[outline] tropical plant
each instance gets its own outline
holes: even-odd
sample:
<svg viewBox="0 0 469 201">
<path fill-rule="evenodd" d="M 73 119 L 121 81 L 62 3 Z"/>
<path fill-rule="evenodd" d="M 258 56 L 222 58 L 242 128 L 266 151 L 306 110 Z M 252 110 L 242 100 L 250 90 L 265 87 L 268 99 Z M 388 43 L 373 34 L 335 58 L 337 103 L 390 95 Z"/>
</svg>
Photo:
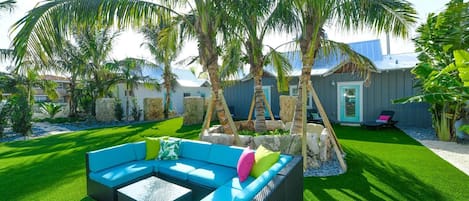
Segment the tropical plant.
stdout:
<svg viewBox="0 0 469 201">
<path fill-rule="evenodd" d="M 16 1 L 14 0 L 4 0 L 6 1 L 1 1 L 0 4 L 0 10 L 10 10 L 10 11 L 15 7 Z"/>
<path fill-rule="evenodd" d="M 85 77 L 84 77 L 87 64 L 88 64 L 87 59 L 84 54 L 84 51 L 81 51 L 79 46 L 72 44 L 72 42 L 67 40 L 68 41 L 64 41 L 62 46 L 58 46 L 55 52 L 55 56 L 47 61 L 54 71 L 70 75 L 69 79 L 70 83 L 66 91 L 70 94 L 69 105 L 69 112 L 68 116 L 73 118 L 77 117 L 80 94 L 83 89 L 83 84 L 80 84 L 80 80 L 86 83 Z"/>
<path fill-rule="evenodd" d="M 163 4 L 140 0 L 131 1 L 99 0 L 92 1 L 86 0 L 53 0 L 43 2 L 30 11 L 27 15 L 14 24 L 13 31 L 18 30 L 17 34 L 13 40 L 16 56 L 15 63 L 19 63 L 24 59 L 39 60 L 46 55 L 52 55 L 52 46 L 61 42 L 66 36 L 70 34 L 70 30 L 78 25 L 81 27 L 87 25 L 103 25 L 108 26 L 115 24 L 122 26 L 141 26 L 150 21 L 155 21 L 162 10 L 170 11 L 183 21 L 183 27 L 187 28 L 183 35 L 198 38 L 199 59 L 204 71 L 208 72 L 214 94 L 215 105 L 217 113 L 226 133 L 232 133 L 235 128 L 231 128 L 229 122 L 230 118 L 229 111 L 225 111 L 219 91 L 221 87 L 218 72 L 219 68 L 218 57 L 217 36 L 224 22 L 225 12 L 223 1 L 208 0 L 182 1 L 163 1 Z M 185 14 L 176 12 L 177 7 L 182 9 Z M 235 143 L 239 138 L 235 136 Z"/>
<path fill-rule="evenodd" d="M 10 107 L 11 107 L 9 102 L 0 100 L 0 138 L 3 138 L 4 130 L 4 128 L 8 126 L 8 121 L 10 117 Z"/>
<path fill-rule="evenodd" d="M 286 5 L 291 7 L 290 12 L 290 23 L 285 24 L 290 31 L 297 33 L 298 37 L 297 42 L 299 46 L 301 54 L 301 58 L 303 67 L 298 86 L 298 100 L 296 104 L 291 133 L 302 133 L 302 156 L 307 159 L 306 144 L 306 130 L 303 125 L 306 125 L 306 105 L 307 87 L 310 81 L 312 67 L 319 52 L 322 51 L 322 55 L 326 56 L 336 54 L 346 55 L 348 59 L 343 64 L 351 62 L 355 64 L 354 67 L 368 75 L 370 71 L 374 70 L 374 65 L 365 57 L 355 52 L 347 45 L 329 40 L 325 37 L 324 26 L 328 24 L 334 24 L 345 30 L 361 30 L 368 28 L 379 33 L 384 32 L 393 34 L 397 36 L 407 36 L 411 25 L 415 23 L 416 17 L 416 12 L 412 7 L 410 3 L 404 0 L 310 0 L 295 0 Z"/>
<path fill-rule="evenodd" d="M 32 106 L 28 97 L 28 89 L 23 85 L 19 85 L 21 86 L 17 86 L 16 91 L 8 100 L 11 104 L 11 117 L 10 115 L 11 120 L 12 130 L 15 132 L 22 134 L 25 138 L 32 134 L 32 122 L 31 124 L 32 116 Z"/>
<path fill-rule="evenodd" d="M 138 99 L 134 98 L 132 100 L 132 112 L 133 120 L 135 121 L 139 121 L 141 117 L 142 113 L 142 111 L 139 106 L 137 102 L 137 100 Z"/>
<path fill-rule="evenodd" d="M 58 104 L 50 102 L 43 102 L 39 104 L 42 113 L 49 115 L 49 118 L 52 119 L 60 112 L 62 111 L 63 107 L 63 105 Z"/>
<path fill-rule="evenodd" d="M 422 94 L 411 97 L 395 100 L 394 103 L 426 102 L 430 104 L 429 109 L 432 114 L 433 124 L 439 139 L 447 141 L 455 139 L 455 131 L 453 127 L 455 121 L 459 118 L 462 111 L 465 100 L 469 100 L 469 88 L 465 87 L 461 79 L 466 79 L 467 61 L 469 42 L 468 38 L 469 32 L 469 3 L 465 3 L 461 0 L 452 0 L 447 4 L 447 8 L 442 12 L 438 14 L 429 14 L 425 24 L 422 24 L 416 31 L 420 34 L 415 40 L 419 61 L 420 61 L 412 71 L 417 80 L 416 87 L 420 88 Z"/>
<path fill-rule="evenodd" d="M 143 84 L 147 88 L 160 90 L 160 85 L 157 81 L 153 79 L 148 76 L 143 76 L 142 70 L 142 66 L 157 66 L 147 61 L 142 59 L 130 58 L 126 58 L 119 61 L 114 61 L 114 65 L 115 64 L 119 70 L 119 75 L 125 83 L 126 108 L 125 115 L 128 122 L 130 113 L 129 112 L 130 101 L 129 100 L 130 97 L 134 97 L 134 89 L 138 88 L 139 84 Z"/>
<path fill-rule="evenodd" d="M 114 115 L 117 121 L 122 121 L 123 117 L 123 113 L 124 113 L 122 106 L 121 100 L 117 98 L 116 97 L 114 111 Z"/>
<path fill-rule="evenodd" d="M 144 35 L 145 41 L 142 45 L 148 49 L 152 55 L 156 63 L 162 63 L 163 67 L 163 76 L 165 92 L 164 109 L 163 111 L 165 119 L 169 117 L 171 98 L 170 94 L 176 84 L 176 80 L 177 76 L 172 71 L 171 63 L 176 57 L 179 53 L 182 46 L 178 36 L 179 34 L 178 24 L 172 20 L 158 20 L 156 25 L 149 24 L 141 29 L 140 32 Z M 164 18 L 169 18 L 171 17 L 168 12 L 162 14 Z"/>
<path fill-rule="evenodd" d="M 280 1 L 270 0 L 262 0 L 258 1 L 243 1 L 229 2 L 228 11 L 233 22 L 228 25 L 234 26 L 230 28 L 232 36 L 226 45 L 226 53 L 223 57 L 223 63 L 221 71 L 223 77 L 231 73 L 237 73 L 239 69 L 240 64 L 244 59 L 250 66 L 250 74 L 254 79 L 255 113 L 256 118 L 255 127 L 256 132 L 266 132 L 264 97 L 265 95 L 262 88 L 262 80 L 264 69 L 267 64 L 271 64 L 277 74 L 277 83 L 279 91 L 288 91 L 288 82 L 287 75 L 291 68 L 288 59 L 271 47 L 264 45 L 264 39 L 266 34 L 274 30 L 277 32 L 283 20 L 281 15 L 285 13 L 287 8 Z M 269 52 L 263 52 L 264 47 L 269 48 Z M 245 52 L 242 56 L 242 46 L 244 47 Z"/>
</svg>

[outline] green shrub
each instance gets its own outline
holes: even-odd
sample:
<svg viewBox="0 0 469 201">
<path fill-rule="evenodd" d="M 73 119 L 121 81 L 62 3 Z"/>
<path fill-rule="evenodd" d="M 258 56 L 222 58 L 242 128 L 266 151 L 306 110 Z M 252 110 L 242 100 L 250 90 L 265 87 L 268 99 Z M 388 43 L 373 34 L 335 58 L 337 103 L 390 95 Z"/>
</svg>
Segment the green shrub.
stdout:
<svg viewBox="0 0 469 201">
<path fill-rule="evenodd" d="M 32 109 L 28 101 L 27 100 L 27 95 L 25 90 L 20 90 L 10 98 L 9 101 L 11 105 L 11 118 L 12 130 L 15 132 L 22 134 L 23 136 L 27 136 L 31 134 L 32 130 L 32 122 L 31 124 L 32 116 Z"/>
<path fill-rule="evenodd" d="M 139 121 L 142 114 L 142 111 L 139 106 L 137 102 L 136 98 L 133 98 L 132 101 L 133 105 L 131 113 L 133 117 L 134 121 Z"/>
<path fill-rule="evenodd" d="M 58 113 L 62 111 L 63 106 L 62 105 L 50 102 L 42 102 L 44 103 L 40 103 L 40 107 L 42 112 L 45 114 L 49 115 L 49 118 L 53 119 Z"/>
<path fill-rule="evenodd" d="M 122 121 L 124 112 L 122 107 L 122 103 L 121 103 L 120 99 L 118 99 L 116 98 L 115 104 L 114 113 L 116 120 L 121 121 Z"/>
</svg>

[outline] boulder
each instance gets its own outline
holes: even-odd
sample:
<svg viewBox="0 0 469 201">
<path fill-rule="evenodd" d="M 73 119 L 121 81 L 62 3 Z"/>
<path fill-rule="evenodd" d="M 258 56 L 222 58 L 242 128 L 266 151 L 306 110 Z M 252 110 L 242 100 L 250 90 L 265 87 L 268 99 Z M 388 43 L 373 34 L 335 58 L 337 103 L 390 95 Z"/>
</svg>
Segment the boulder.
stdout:
<svg viewBox="0 0 469 201">
<path fill-rule="evenodd" d="M 279 115 L 282 121 L 285 122 L 290 122 L 293 118 L 295 108 L 296 104 L 297 98 L 296 96 L 291 96 L 281 95 L 279 98 L 280 110 Z"/>
<path fill-rule="evenodd" d="M 144 119 L 145 121 L 154 120 L 160 120 L 164 119 L 164 117 L 163 110 L 164 112 L 163 103 L 163 99 L 161 98 L 144 98 L 144 104 L 143 102 L 144 112 Z"/>
<path fill-rule="evenodd" d="M 96 106 L 95 110 L 96 114 L 96 120 L 102 122 L 110 122 L 115 120 L 114 110 L 115 106 L 115 99 L 113 98 L 100 98 L 96 100 Z"/>
<path fill-rule="evenodd" d="M 204 99 L 201 97 L 196 97 L 190 96 L 192 97 L 185 97 L 184 100 L 184 108 L 183 123 L 184 125 L 188 125 L 201 124 L 204 120 Z"/>
<path fill-rule="evenodd" d="M 266 120 L 266 126 L 267 130 L 274 130 L 279 129 L 284 130 L 285 128 L 285 127 L 284 123 L 280 120 Z"/>
</svg>

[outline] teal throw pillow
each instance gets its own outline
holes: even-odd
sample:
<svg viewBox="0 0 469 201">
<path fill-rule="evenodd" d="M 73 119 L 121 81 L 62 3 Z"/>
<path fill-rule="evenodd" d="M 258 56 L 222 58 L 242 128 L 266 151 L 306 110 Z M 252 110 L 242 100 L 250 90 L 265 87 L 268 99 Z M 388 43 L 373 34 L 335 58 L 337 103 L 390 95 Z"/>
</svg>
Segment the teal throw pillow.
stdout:
<svg viewBox="0 0 469 201">
<path fill-rule="evenodd" d="M 160 149 L 158 157 L 158 159 L 163 160 L 177 160 L 179 157 L 180 140 L 162 140 L 161 142 Z"/>
</svg>

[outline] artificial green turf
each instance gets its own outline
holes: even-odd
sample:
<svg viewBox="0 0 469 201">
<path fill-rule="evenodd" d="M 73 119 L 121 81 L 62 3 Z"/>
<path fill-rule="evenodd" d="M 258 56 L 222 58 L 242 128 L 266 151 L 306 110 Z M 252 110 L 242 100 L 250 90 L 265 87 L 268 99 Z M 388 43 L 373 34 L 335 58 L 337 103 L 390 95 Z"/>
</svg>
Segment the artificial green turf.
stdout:
<svg viewBox="0 0 469 201">
<path fill-rule="evenodd" d="M 126 126 L 101 129 L 95 129 L 41 138 L 32 140 L 7 143 L 0 143 L 0 200 L 10 201 L 11 200 L 21 200 L 28 201 L 37 200 L 58 201 L 87 200 L 86 192 L 85 169 L 85 153 L 94 150 L 128 142 L 140 141 L 146 136 L 171 136 L 190 139 L 197 139 L 200 132 L 201 125 L 191 126 L 182 126 L 182 117 L 161 122 L 157 122 Z"/>
<path fill-rule="evenodd" d="M 339 176 L 322 178 L 304 178 L 304 189 L 305 200 L 469 200 L 469 177 L 438 157 L 429 150 L 398 130 L 394 129 L 370 131 L 359 128 L 337 126 L 336 131 L 340 142 L 347 153 L 347 162 L 349 169 L 347 173 Z M 84 157 L 86 152 L 114 145 L 142 140 L 144 136 L 171 136 L 192 139 L 196 139 L 200 131 L 200 125 L 192 126 L 182 126 L 182 117 L 165 121 L 120 127 L 89 130 L 25 141 L 6 143 L 0 143 L 0 200 L 91 200 L 86 196 L 85 165 Z"/>
<path fill-rule="evenodd" d="M 335 130 L 342 146 L 347 154 L 346 160 L 348 165 L 348 170 L 344 175 L 321 178 L 305 178 L 304 182 L 305 188 L 305 200 L 415 200 L 469 200 L 469 177 L 465 174 L 440 158 L 424 146 L 397 129 L 384 129 L 376 131 L 372 131 L 361 128 L 336 126 Z"/>
</svg>

